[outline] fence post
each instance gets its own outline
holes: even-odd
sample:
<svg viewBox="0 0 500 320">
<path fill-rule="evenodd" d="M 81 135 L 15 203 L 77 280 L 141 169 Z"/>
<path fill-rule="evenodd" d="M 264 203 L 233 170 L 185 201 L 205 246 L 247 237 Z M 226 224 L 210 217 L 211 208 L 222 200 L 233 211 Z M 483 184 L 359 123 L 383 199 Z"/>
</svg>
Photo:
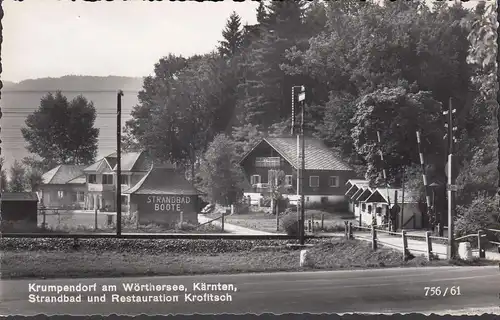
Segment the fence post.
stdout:
<svg viewBox="0 0 500 320">
<path fill-rule="evenodd" d="M 225 216 L 225 212 L 223 212 L 221 218 L 221 228 L 224 233 L 224 224 Z"/>
<path fill-rule="evenodd" d="M 432 232 L 428 231 L 427 230 L 426 235 L 427 253 L 428 261 L 431 261 L 432 259 L 432 242 L 430 237 L 431 233 Z"/>
<path fill-rule="evenodd" d="M 362 224 L 362 216 L 360 211 L 359 213 L 359 225 L 361 228 Z"/>
<path fill-rule="evenodd" d="M 94 230 L 97 230 L 98 226 L 98 222 L 97 209 L 95 209 L 95 219 L 94 219 L 95 221 Z"/>
<path fill-rule="evenodd" d="M 349 225 L 348 230 L 348 239 L 353 239 L 353 231 L 352 222 L 349 222 L 348 227 Z"/>
<path fill-rule="evenodd" d="M 407 242 L 406 231 L 404 230 L 402 230 L 402 234 L 403 248 L 403 260 L 406 261 L 407 259 L 407 246 L 408 248 Z"/>
<path fill-rule="evenodd" d="M 482 245 L 482 230 L 479 230 L 478 233 L 478 244 L 479 258 L 485 258 L 485 251 Z"/>
<path fill-rule="evenodd" d="M 324 230 L 324 213 L 322 213 L 321 218 L 321 230 Z"/>
<path fill-rule="evenodd" d="M 348 236 L 348 222 L 346 221 L 344 221 L 345 229 L 345 237 L 347 240 Z"/>
<path fill-rule="evenodd" d="M 372 250 L 377 250 L 377 245 L 376 230 L 374 226 L 375 225 L 371 225 L 371 229 L 372 243 Z"/>
<path fill-rule="evenodd" d="M 43 216 L 42 229 L 44 229 L 45 231 L 46 225 L 46 210 L 42 210 L 43 214 Z"/>
<path fill-rule="evenodd" d="M 276 215 L 276 231 L 279 231 L 279 210 L 277 210 Z"/>
</svg>

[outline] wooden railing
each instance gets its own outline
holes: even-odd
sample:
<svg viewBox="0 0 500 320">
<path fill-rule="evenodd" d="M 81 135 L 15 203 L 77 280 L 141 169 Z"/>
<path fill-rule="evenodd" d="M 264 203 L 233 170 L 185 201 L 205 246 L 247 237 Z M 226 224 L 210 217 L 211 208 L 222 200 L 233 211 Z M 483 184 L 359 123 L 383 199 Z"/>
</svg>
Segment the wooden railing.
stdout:
<svg viewBox="0 0 500 320">
<path fill-rule="evenodd" d="M 408 235 L 406 230 L 402 230 L 401 232 L 397 232 L 385 230 L 373 225 L 369 227 L 359 226 L 355 226 L 350 222 L 345 221 L 345 236 L 348 240 L 354 238 L 353 232 L 355 228 L 361 231 L 370 231 L 371 241 L 373 250 L 377 250 L 379 243 L 390 247 L 394 247 L 397 249 L 403 249 L 403 257 L 406 261 L 410 253 L 408 249 L 408 237 L 425 239 L 427 245 L 426 250 L 412 249 L 412 251 L 422 252 L 427 256 L 428 260 L 432 260 L 437 253 L 433 251 L 432 239 L 448 241 L 447 237 L 432 236 L 430 231 L 428 231 L 423 235 L 412 234 Z M 459 242 L 464 239 L 471 238 L 477 238 L 477 242 L 479 257 L 481 259 L 485 258 L 486 254 L 485 247 L 485 241 L 483 240 L 486 236 L 485 231 L 488 231 L 496 233 L 500 233 L 500 230 L 494 229 L 486 229 L 484 230 L 480 230 L 476 233 L 463 236 L 456 238 L 455 241 Z M 377 236 L 378 232 L 386 233 L 393 236 L 401 236 L 401 246 L 396 246 L 390 243 L 382 242 Z M 488 241 L 488 242 L 498 246 L 498 251 L 500 254 L 500 242 Z"/>
</svg>

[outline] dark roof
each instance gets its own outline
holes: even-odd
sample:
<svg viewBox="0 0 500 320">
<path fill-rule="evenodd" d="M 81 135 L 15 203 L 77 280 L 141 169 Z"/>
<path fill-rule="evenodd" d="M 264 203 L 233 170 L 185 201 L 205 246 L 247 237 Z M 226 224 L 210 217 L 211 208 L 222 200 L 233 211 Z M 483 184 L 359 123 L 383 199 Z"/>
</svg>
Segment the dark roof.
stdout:
<svg viewBox="0 0 500 320">
<path fill-rule="evenodd" d="M 131 171 L 147 171 L 151 168 L 151 163 L 150 159 L 146 156 L 144 152 L 130 152 L 128 153 L 122 153 L 121 156 L 121 168 L 120 168 L 122 172 Z M 98 171 L 100 167 L 104 164 L 109 167 L 109 171 L 115 171 L 117 168 L 117 156 L 116 152 L 103 157 L 99 160 L 93 164 L 83 170 L 87 172 L 92 171 Z"/>
<path fill-rule="evenodd" d="M 72 165 L 68 165 L 60 165 L 42 175 L 43 184 L 65 184 L 71 180 L 82 175 L 83 173 L 84 166 Z"/>
<path fill-rule="evenodd" d="M 201 193 L 188 181 L 187 181 L 183 175 L 175 171 L 175 169 L 169 166 L 163 166 L 161 167 L 154 167 L 133 187 L 123 192 L 126 194 L 159 194 L 180 195 L 197 195 Z"/>
<path fill-rule="evenodd" d="M 399 188 L 378 188 L 372 193 L 373 197 L 376 197 L 377 194 L 381 196 L 386 202 L 391 202 L 391 205 L 395 203 L 396 190 L 397 191 L 398 201 L 397 201 L 400 205 L 403 201 L 403 190 Z M 405 190 L 404 199 L 404 203 L 418 203 L 418 193 Z M 366 198 L 367 202 L 371 201 L 370 197 Z"/>
<path fill-rule="evenodd" d="M 348 171 L 354 170 L 338 156 L 320 141 L 313 138 L 305 138 L 305 170 L 325 170 Z M 295 168 L 297 168 L 297 139 L 293 137 L 268 137 L 270 138 L 265 138 L 252 148 L 242 159 L 240 163 L 259 145 L 264 142 L 268 144 Z"/>
<path fill-rule="evenodd" d="M 4 192 L 1 195 L 1 201 L 37 201 L 39 200 L 37 195 L 36 192 L 20 192 L 16 193 L 6 192 L 8 193 Z"/>
</svg>

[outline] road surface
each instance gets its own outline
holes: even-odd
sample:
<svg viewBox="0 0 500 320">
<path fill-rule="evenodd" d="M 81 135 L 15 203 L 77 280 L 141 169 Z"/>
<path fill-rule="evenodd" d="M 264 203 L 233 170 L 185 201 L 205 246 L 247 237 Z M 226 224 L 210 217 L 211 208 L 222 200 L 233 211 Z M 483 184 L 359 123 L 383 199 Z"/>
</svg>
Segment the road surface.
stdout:
<svg viewBox="0 0 500 320">
<path fill-rule="evenodd" d="M 471 308 L 498 307 L 500 301 L 498 297 L 500 290 L 500 270 L 496 267 L 431 267 L 427 268 L 402 268 L 350 271 L 329 271 L 255 274 L 127 278 L 35 280 L 1 280 L 0 285 L 0 315 L 69 314 L 73 315 L 112 314 L 134 315 L 141 314 L 252 313 L 258 314 L 270 312 L 278 314 L 307 312 L 311 313 L 382 312 L 404 313 L 411 312 L 425 312 Z M 88 294 L 83 294 L 83 303 L 29 303 L 28 298 L 30 284 L 76 285 L 79 283 L 90 285 L 96 283 L 99 291 L 93 295 L 102 295 L 101 286 L 113 284 L 119 286 L 117 292 L 107 294 L 107 302 L 92 303 L 86 302 Z M 180 302 L 118 303 L 110 302 L 112 294 L 125 295 L 122 284 L 131 282 L 146 284 L 182 284 L 187 287 L 187 292 L 177 292 Z M 185 293 L 203 294 L 205 292 L 192 292 L 194 282 L 233 284 L 236 289 L 226 293 L 211 291 L 212 294 L 230 294 L 233 299 L 229 302 L 185 302 Z M 426 296 L 425 287 L 440 287 L 441 296 Z M 446 294 L 443 298 L 444 290 L 453 286 L 460 287 L 460 296 L 452 296 L 449 288 Z M 162 292 L 150 292 L 149 295 L 158 295 Z"/>
</svg>

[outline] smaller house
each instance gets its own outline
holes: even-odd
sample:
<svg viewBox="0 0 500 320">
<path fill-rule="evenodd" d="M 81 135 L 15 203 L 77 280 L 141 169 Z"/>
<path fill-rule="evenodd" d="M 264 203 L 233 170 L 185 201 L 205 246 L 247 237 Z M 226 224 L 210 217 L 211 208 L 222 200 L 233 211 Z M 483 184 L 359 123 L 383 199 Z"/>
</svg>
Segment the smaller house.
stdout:
<svg viewBox="0 0 500 320">
<path fill-rule="evenodd" d="M 358 197 L 365 189 L 369 188 L 369 181 L 365 180 L 357 179 L 350 179 L 344 184 L 348 187 L 345 195 L 347 199 L 348 203 L 349 212 L 353 213 L 355 216 L 359 217 L 360 213 L 362 209 L 360 202 L 356 201 Z"/>
<path fill-rule="evenodd" d="M 149 171 L 136 185 L 121 194 L 127 198 L 126 202 L 130 204 L 130 213 L 136 215 L 140 224 L 148 224 L 152 223 L 162 225 L 171 225 L 180 221 L 187 222 L 194 224 L 198 224 L 199 201 L 199 192 L 190 182 L 186 180 L 185 176 L 177 172 L 174 165 L 153 165 Z"/>
<path fill-rule="evenodd" d="M 396 218 L 396 229 L 421 229 L 423 226 L 423 214 L 420 208 L 418 196 L 416 193 L 405 191 L 403 196 L 403 190 L 399 188 L 378 188 L 373 191 L 369 197 L 363 201 L 372 208 L 366 213 L 362 213 L 362 221 L 371 220 L 372 214 L 377 214 L 377 222 L 379 225 L 382 221 L 384 216 L 389 214 L 389 210 L 394 208 L 397 204 L 399 208 Z M 364 219 L 363 214 L 370 217 L 370 219 Z"/>
<path fill-rule="evenodd" d="M 1 215 L 2 221 L 23 221 L 29 225 L 36 227 L 37 226 L 38 206 L 38 195 L 34 192 L 23 192 L 15 193 L 5 192 L 1 194 Z"/>
<path fill-rule="evenodd" d="M 56 167 L 42 175 L 42 183 L 40 186 L 40 192 L 41 204 L 48 207 L 57 207 L 79 209 L 85 207 L 86 182 L 84 174 L 84 166 L 72 165 L 63 164 Z"/>
</svg>

